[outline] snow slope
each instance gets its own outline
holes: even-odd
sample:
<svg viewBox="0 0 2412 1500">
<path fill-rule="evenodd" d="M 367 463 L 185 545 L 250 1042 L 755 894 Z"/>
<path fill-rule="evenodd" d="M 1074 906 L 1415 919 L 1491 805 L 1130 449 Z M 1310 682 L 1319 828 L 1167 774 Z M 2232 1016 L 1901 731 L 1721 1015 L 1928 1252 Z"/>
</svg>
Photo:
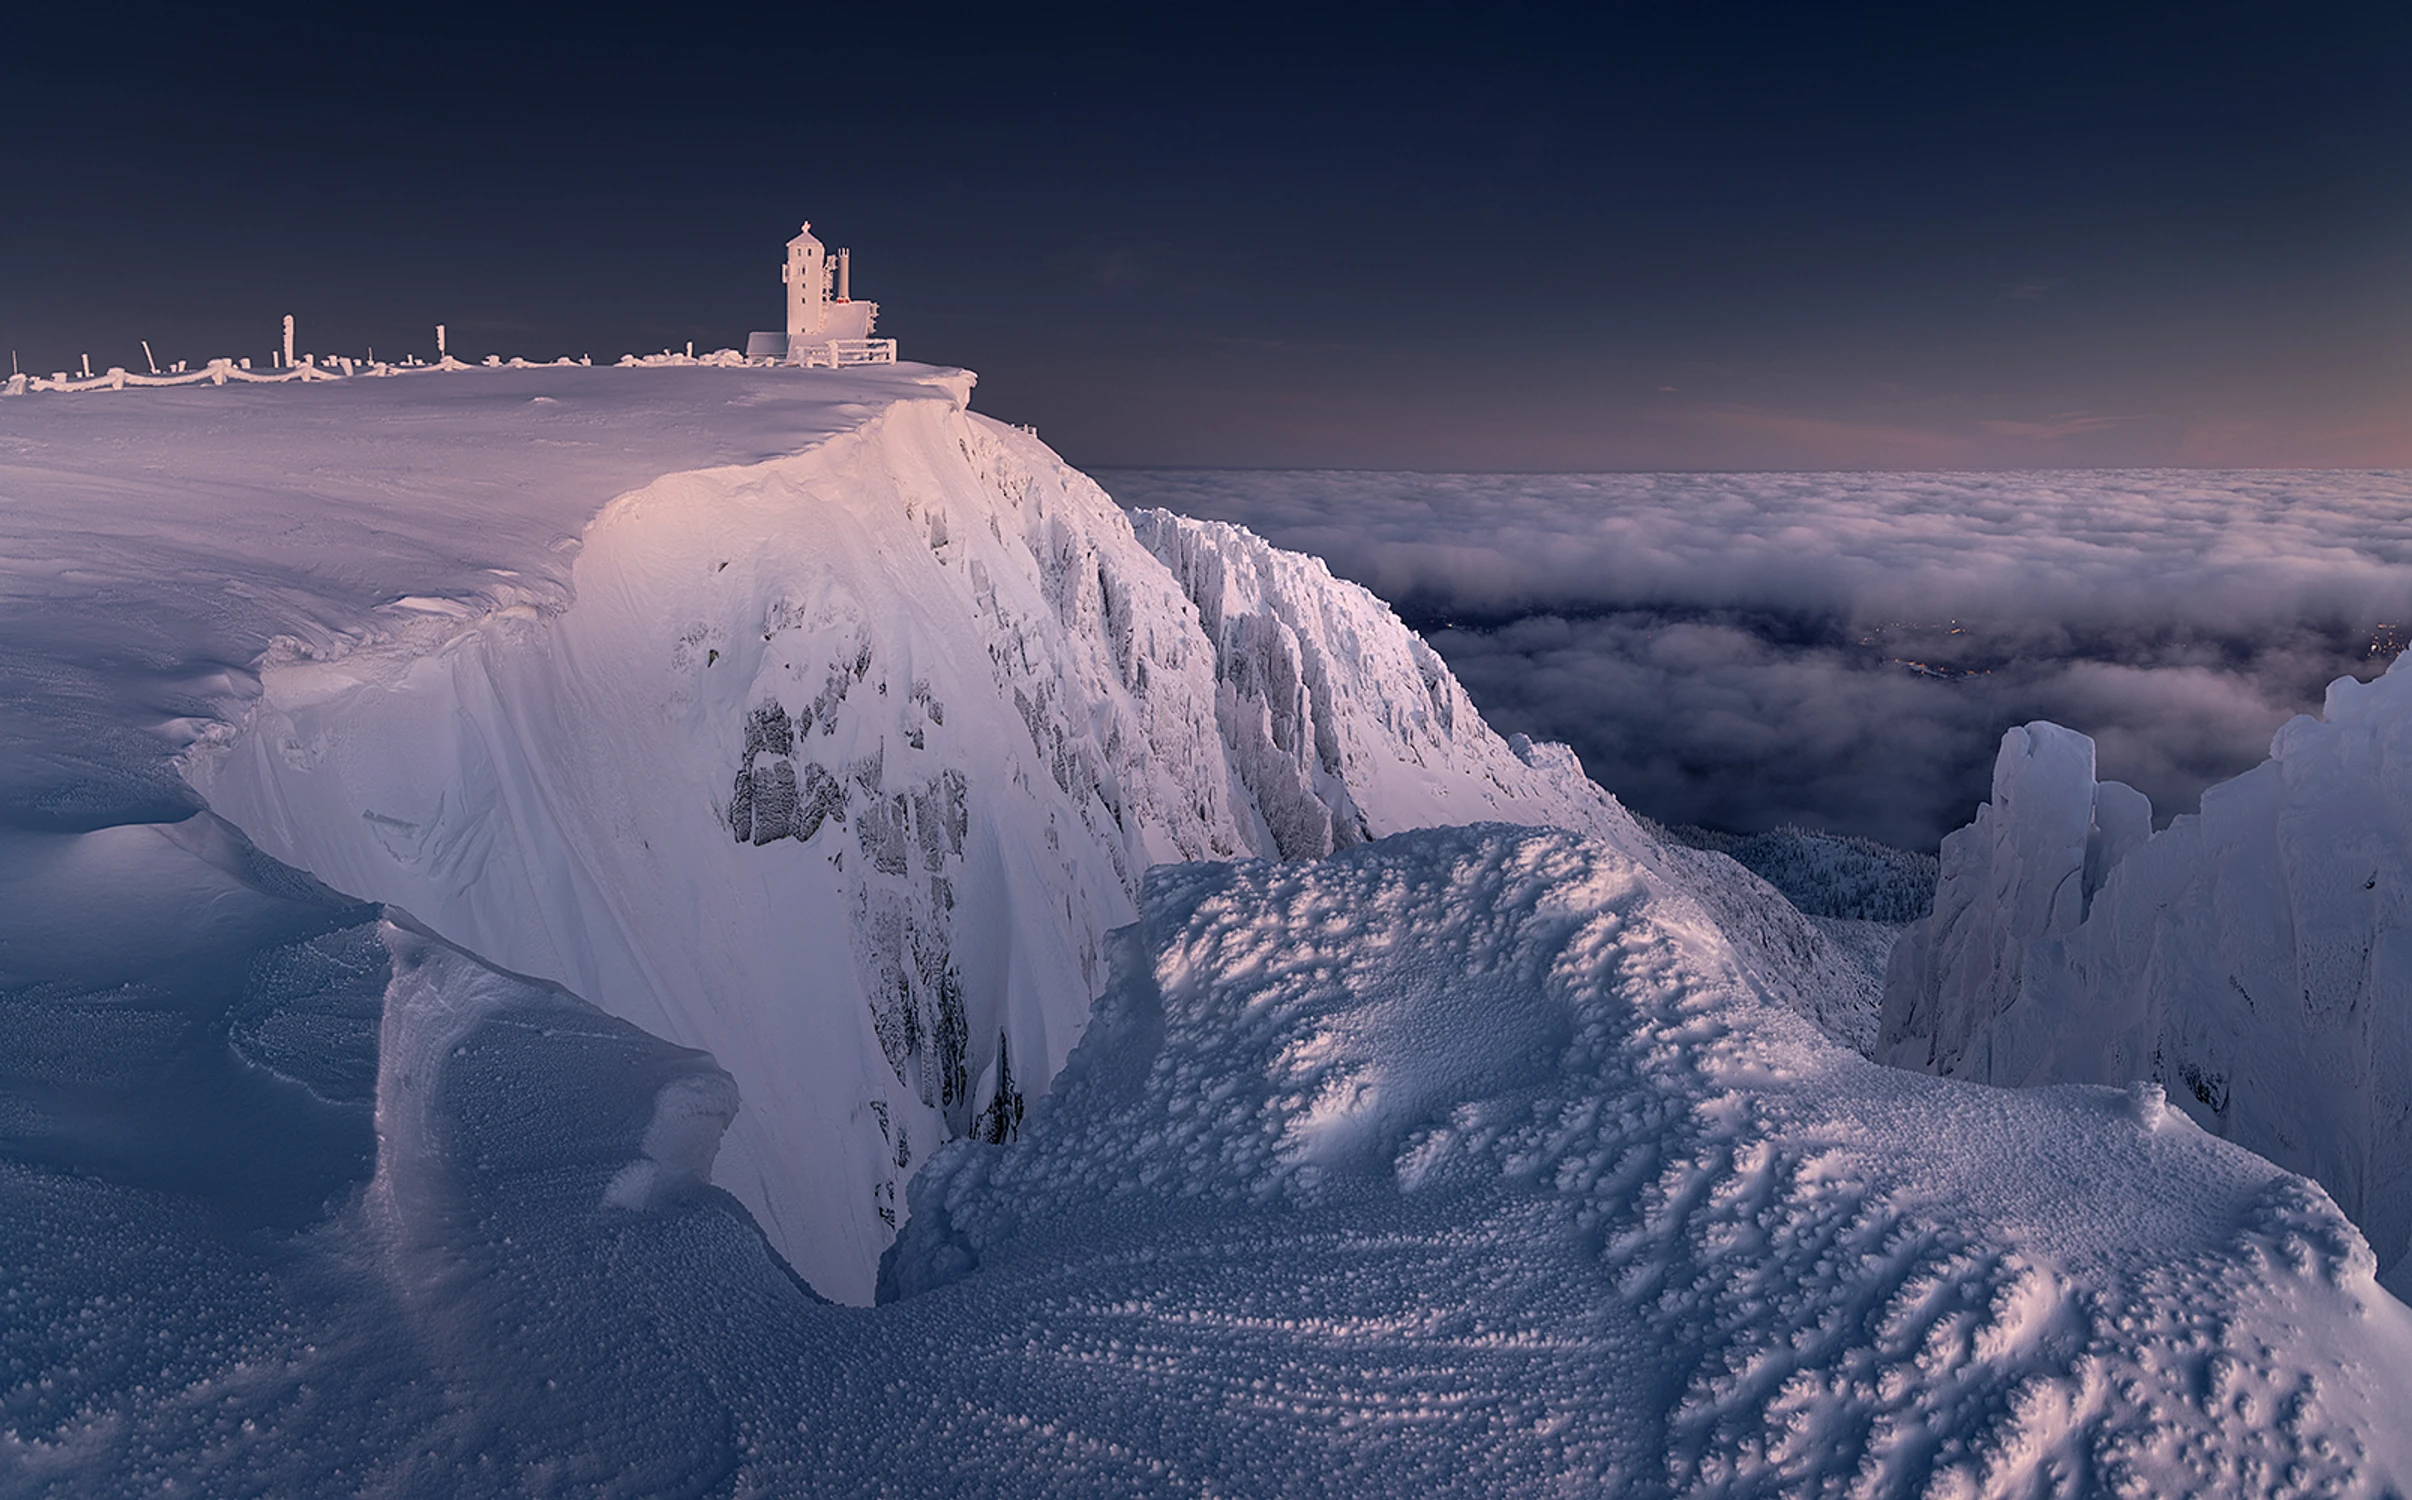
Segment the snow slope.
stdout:
<svg viewBox="0 0 2412 1500">
<path fill-rule="evenodd" d="M 1936 1082 L 1867 1063 L 1756 996 L 1709 912 L 1654 871 L 1570 835 L 1489 828 L 1411 834 L 1321 864 L 1159 870 L 1140 925 L 1120 938 L 1115 986 L 1021 1144 L 949 1146 L 914 1183 L 915 1217 L 886 1263 L 883 1289 L 916 1297 L 999 1283 L 1054 1287 L 1099 1322 L 1094 1358 L 1167 1395 L 1188 1346 L 1263 1351 L 1271 1382 L 1220 1387 L 1237 1428 L 1291 1421 L 1333 1442 L 1327 1474 L 1368 1458 L 1478 1493 L 1576 1484 L 1590 1492 L 2180 1493 L 2320 1483 L 2399 1484 L 2412 1453 L 2389 1413 L 2412 1373 L 2406 1314 L 2372 1283 L 2369 1251 L 2319 1190 L 2197 1130 L 2149 1090 L 2007 1093 Z M 1335 1345 L 1379 1372 L 1372 1386 L 1333 1367 Z M 1334 1242 L 1360 1247 L 1379 1267 L 1342 1268 Z M 1477 1452 L 1452 1451 L 1469 1426 L 1488 1431 Z M 1092 1279 L 1121 1291 L 1082 1302 Z"/>
<path fill-rule="evenodd" d="M 779 381 L 760 372 L 707 369 L 503 369 L 279 386 L 235 386 L 11 398 L 0 409 L 0 821 L 51 827 L 89 827 L 139 817 L 178 819 L 196 806 L 167 757 L 228 694 L 252 688 L 252 665 L 282 635 L 317 653 L 340 650 L 398 601 L 421 599 L 453 610 L 556 609 L 564 602 L 584 526 L 610 498 L 673 471 L 763 461 L 851 429 L 893 399 L 969 389 L 968 374 L 907 365 Z"/>
<path fill-rule="evenodd" d="M 2128 787 L 2094 781 L 2092 742 L 2055 724 L 2032 724 L 2005 736 L 1991 804 L 1945 844 L 1936 909 L 1897 948 L 1885 995 L 1881 1059 L 1935 1072 L 2005 1084 L 2155 1080 L 2200 1125 L 2319 1180 L 2368 1235 L 2391 1286 L 2412 1270 L 2412 928 L 2404 908 L 2412 866 L 2412 672 L 2398 666 L 2368 685 L 2347 677 L 2330 686 L 2324 719 L 2299 717 L 2279 730 L 2265 764 L 2206 793 L 2201 809 L 2153 835 L 2149 804 Z"/>
<path fill-rule="evenodd" d="M 1032 438 L 966 412 L 969 376 L 903 367 L 871 374 L 706 368 L 479 370 L 292 387 L 30 397 L 6 408 L 15 460 L 0 473 L 26 534 L 9 621 L 35 748 L 11 783 L 29 817 L 84 823 L 180 811 L 156 773 L 164 743 L 195 742 L 184 769 L 210 805 L 275 855 L 349 893 L 394 904 L 495 964 L 562 984 L 652 1033 L 723 1059 L 745 1103 L 717 1171 L 805 1275 L 835 1295 L 864 1299 L 912 1169 L 942 1139 L 1004 1135 L 1070 1047 L 1103 978 L 1102 936 L 1130 918 L 1150 863 L 1259 853 L 1301 857 L 1415 825 L 1497 819 L 1583 828 L 1647 853 L 1657 847 L 1562 749 L 1494 736 L 1436 657 L 1369 594 L 1235 529 L 1123 513 Z M 1844 952 L 1763 886 L 1721 861 L 1702 865 L 1775 992 L 1811 1013 L 1867 986 Z M 84 717 L 54 712 L 60 681 L 83 681 Z"/>
<path fill-rule="evenodd" d="M 2317 1188 L 2195 1128 L 2148 1090 L 1992 1090 L 1873 1066 L 1762 997 L 1707 911 L 1677 885 L 1598 840 L 1494 826 L 1400 834 L 1317 862 L 1178 865 L 1151 876 L 1093 1026 L 1016 1143 L 948 1145 L 924 1168 L 879 1308 L 828 1305 L 787 1275 L 743 1210 L 700 1180 L 729 1101 L 724 1071 L 548 987 L 297 888 L 221 839 L 172 840 L 134 884 L 216 883 L 236 980 L 234 1049 L 310 1082 L 354 1139 L 374 1109 L 376 1153 L 260 1192 L 171 1170 L 139 1182 L 123 1164 L 0 1162 L 0 1487 L 13 1494 L 973 1494 L 2390 1494 L 2412 1478 L 2399 1395 L 2412 1381 L 2412 1315 L 2371 1283 L 2369 1251 Z M 89 1021 L 125 995 L 10 989 L 0 1019 L 46 1018 L 61 1074 L 145 1065 Z M 231 1075 L 207 1091 L 241 1160 L 277 1162 L 298 1135 Z"/>
</svg>

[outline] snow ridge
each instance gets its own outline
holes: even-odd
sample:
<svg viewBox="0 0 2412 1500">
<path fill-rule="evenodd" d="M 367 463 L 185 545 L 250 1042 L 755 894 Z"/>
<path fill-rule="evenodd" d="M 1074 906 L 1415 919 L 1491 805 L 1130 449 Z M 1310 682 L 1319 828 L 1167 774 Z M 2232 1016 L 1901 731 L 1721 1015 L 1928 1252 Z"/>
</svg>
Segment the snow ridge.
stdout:
<svg viewBox="0 0 2412 1500">
<path fill-rule="evenodd" d="M 1855 931 L 1861 924 L 1820 921 L 1737 862 L 1669 838 L 1587 778 L 1568 746 L 1493 734 L 1442 659 L 1369 590 L 1332 576 L 1322 560 L 1276 548 L 1242 527 L 1145 509 L 1131 517 L 1140 540 L 1173 571 L 1217 649 L 1216 719 L 1250 801 L 1285 813 L 1253 851 L 1288 858 L 1317 856 L 1404 829 L 1498 820 L 1575 830 L 1602 839 L 1676 880 L 1714 910 L 1761 991 L 1862 1052 L 1872 1046 L 1887 934 Z"/>
<path fill-rule="evenodd" d="M 1046 1294 L 1064 1326 L 1096 1329 L 1092 1355 L 1149 1389 L 1190 1350 L 1218 1347 L 1290 1372 L 1259 1400 L 1223 1408 L 1213 1452 L 1244 1455 L 1260 1440 L 1248 1410 L 1314 1431 L 1313 1412 L 1381 1403 L 1391 1380 L 1424 1412 L 1328 1459 L 1443 1474 L 1468 1492 L 1809 1493 L 2238 1492 L 2282 1471 L 2376 1493 L 2410 1458 L 2382 1412 L 2412 1365 L 2399 1308 L 2372 1284 L 2369 1250 L 2319 1189 L 2198 1131 L 2149 1093 L 1977 1090 L 1867 1064 L 1756 995 L 1711 914 L 1673 882 L 1596 841 L 1498 827 L 1409 833 L 1314 863 L 1158 870 L 1091 1029 L 1016 1144 L 950 1144 L 914 1180 L 914 1216 L 883 1265 L 882 1294 L 901 1303 Z M 1374 1267 L 1347 1275 L 1320 1252 L 1330 1240 L 1352 1243 Z M 1372 1376 L 1332 1368 L 1333 1349 L 1380 1350 Z M 1473 1412 L 1492 1413 L 1485 1439 L 1464 1443 Z"/>
<path fill-rule="evenodd" d="M 808 1279 L 834 1296 L 865 1299 L 912 1170 L 944 1139 L 1006 1137 L 1072 1045 L 1105 978 L 1104 935 L 1135 915 L 1142 874 L 1154 863 L 1252 855 L 1310 857 L 1406 827 L 1491 820 L 1575 827 L 1671 862 L 1706 858 L 1659 848 L 1565 751 L 1491 733 L 1439 659 L 1370 594 L 1236 529 L 1123 513 L 1033 438 L 964 411 L 961 390 L 923 387 L 864 408 L 852 424 L 783 459 L 671 474 L 608 504 L 585 530 L 565 604 L 538 599 L 497 609 L 404 599 L 357 641 L 272 651 L 242 730 L 192 758 L 191 780 L 265 849 L 345 890 L 398 905 L 490 963 L 558 983 L 658 1035 L 723 1060 L 744 1099 L 715 1170 Z M 1823 992 L 1858 982 L 1846 958 L 1768 888 L 1719 860 L 1712 869 L 1769 991 L 1814 1012 Z"/>
<path fill-rule="evenodd" d="M 1243 528 L 1145 509 L 1131 515 L 1136 537 L 1177 579 L 1215 653 L 1215 718 L 1238 777 L 1265 826 L 1255 851 L 1287 858 L 1315 857 L 1404 828 L 1476 821 L 1511 803 L 1541 815 L 1523 820 L 1587 829 L 1626 822 L 1610 797 L 1584 778 L 1569 752 L 1494 736 L 1436 652 L 1400 623 L 1390 608 L 1361 587 L 1336 580 L 1320 560 L 1277 549 Z"/>
</svg>

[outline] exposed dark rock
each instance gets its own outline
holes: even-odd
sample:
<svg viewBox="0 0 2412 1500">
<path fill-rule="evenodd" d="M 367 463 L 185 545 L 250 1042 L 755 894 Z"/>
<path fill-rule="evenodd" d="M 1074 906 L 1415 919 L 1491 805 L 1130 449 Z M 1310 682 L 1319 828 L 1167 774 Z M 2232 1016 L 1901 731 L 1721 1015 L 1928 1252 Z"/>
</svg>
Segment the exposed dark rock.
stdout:
<svg viewBox="0 0 2412 1500">
<path fill-rule="evenodd" d="M 728 816 L 729 823 L 736 842 L 745 843 L 752 837 L 752 779 L 750 769 L 741 765 L 735 776 Z"/>
<path fill-rule="evenodd" d="M 789 755 L 793 749 L 794 734 L 787 712 L 781 704 L 773 700 L 750 711 L 746 720 L 744 753 L 749 763 L 756 754 Z"/>
<path fill-rule="evenodd" d="M 797 831 L 798 785 L 793 763 L 783 756 L 767 757 L 752 768 L 752 842 L 759 847 Z"/>
<path fill-rule="evenodd" d="M 856 830 L 861 849 L 877 871 L 902 876 L 908 872 L 907 799 L 901 793 L 886 801 L 871 800 L 861 808 L 856 820 Z"/>
<path fill-rule="evenodd" d="M 997 1057 L 997 1086 L 989 1104 L 984 1108 L 973 1132 L 976 1138 L 992 1144 L 1003 1144 L 1016 1138 L 1024 1115 L 1025 1101 L 1011 1070 L 1008 1038 L 1000 1030 Z"/>
<path fill-rule="evenodd" d="M 806 763 L 796 816 L 795 836 L 801 841 L 808 841 L 818 832 L 825 819 L 841 823 L 845 821 L 845 791 L 826 766 L 813 762 Z"/>
</svg>

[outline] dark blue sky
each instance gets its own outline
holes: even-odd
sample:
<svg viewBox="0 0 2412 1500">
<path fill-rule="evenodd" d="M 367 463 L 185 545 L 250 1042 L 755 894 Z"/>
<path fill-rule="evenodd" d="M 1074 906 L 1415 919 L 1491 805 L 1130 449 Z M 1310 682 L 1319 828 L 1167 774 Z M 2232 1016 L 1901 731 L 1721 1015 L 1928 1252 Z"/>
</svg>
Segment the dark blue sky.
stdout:
<svg viewBox="0 0 2412 1500">
<path fill-rule="evenodd" d="M 855 253 L 855 283 L 914 357 L 978 368 L 984 410 L 1031 423 L 1076 462 L 1508 469 L 2412 463 L 2412 11 L 2392 6 L 1705 6 L 1539 10 L 1391 8 L 1378 13 L 795 7 L 784 21 L 682 6 L 635 21 L 589 13 L 138 8 L 11 16 L 0 52 L 0 337 L 31 368 L 139 362 L 142 336 L 166 359 L 267 351 L 291 311 L 307 348 L 430 352 L 432 323 L 449 323 L 456 352 L 548 356 L 732 343 L 779 316 L 778 250 L 800 216 Z"/>
</svg>

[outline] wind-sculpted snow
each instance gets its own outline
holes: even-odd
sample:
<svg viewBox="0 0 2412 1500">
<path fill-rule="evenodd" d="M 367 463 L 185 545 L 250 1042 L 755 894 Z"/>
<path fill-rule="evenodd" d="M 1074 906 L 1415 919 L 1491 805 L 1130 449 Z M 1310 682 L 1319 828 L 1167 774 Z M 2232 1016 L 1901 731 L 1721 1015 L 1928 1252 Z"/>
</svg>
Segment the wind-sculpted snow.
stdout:
<svg viewBox="0 0 2412 1500">
<path fill-rule="evenodd" d="M 2093 778 L 2091 742 L 2056 725 L 2036 724 L 2006 735 L 1991 804 L 1946 843 L 1936 911 L 1901 942 L 1887 983 L 1880 1055 L 1890 1062 L 2003 1084 L 2153 1080 L 2204 1127 L 2318 1179 L 2366 1232 L 2392 1285 L 2412 1262 L 2412 995 L 2412 795 L 2412 673 L 2396 668 L 2369 685 L 2342 678 L 2330 688 L 2324 721 L 2300 716 L 2279 731 L 2267 763 L 2206 793 L 2201 810 L 2153 835 L 2142 795 Z"/>
<path fill-rule="evenodd" d="M 1217 649 L 1216 715 L 1242 783 L 1271 826 L 1270 854 L 1316 855 L 1407 828 L 1465 823 L 1506 814 L 1516 821 L 1590 832 L 1682 883 L 1711 908 L 1764 991 L 1862 1051 L 1873 1043 L 1883 961 L 1893 936 L 1820 920 L 1728 859 L 1675 841 L 1642 824 L 1583 774 L 1567 746 L 1493 735 L 1444 662 L 1383 603 L 1358 585 L 1334 579 L 1320 560 L 1276 548 L 1241 528 L 1142 510 L 1131 517 L 1138 536 L 1175 574 Z"/>
<path fill-rule="evenodd" d="M 0 1491 L 14 1495 L 461 1495 L 709 1493 L 738 1468 L 743 1441 L 709 1383 L 737 1372 L 693 1360 L 663 1316 L 698 1287 L 734 1280 L 801 1307 L 812 1306 L 738 1206 L 700 1181 L 735 1098 L 725 1073 L 553 988 L 494 971 L 401 921 L 207 874 L 196 862 L 152 859 L 117 869 L 119 893 L 156 900 L 209 889 L 216 929 L 182 944 L 180 973 L 235 990 L 0 988 L 0 1017 L 14 1044 L 0 1087 Z M 190 1032 L 225 1032 L 233 1016 L 226 1065 L 196 1068 Z M 183 1048 L 140 1044 L 164 1015 L 182 1021 Z M 70 1119 L 29 1143 L 26 1116 L 47 1103 Z"/>
<path fill-rule="evenodd" d="M 1147 863 L 1247 850 L 1211 718 L 1211 661 L 1170 581 L 1128 542 L 1102 556 L 1081 522 L 1117 513 L 1067 493 L 1068 470 L 933 401 L 896 405 L 796 460 L 668 477 L 619 501 L 590 528 L 573 579 L 576 605 L 556 615 L 431 615 L 323 660 L 293 648 L 272 657 L 246 733 L 195 767 L 210 796 L 275 851 L 345 887 L 395 901 L 497 963 L 558 980 L 650 1030 L 730 1058 L 745 1104 L 721 1170 L 804 1274 L 840 1295 L 864 1296 L 908 1172 L 935 1143 L 975 1127 L 998 1133 L 1020 1105 L 1011 1073 L 1041 1082 L 1068 1048 L 1101 977 L 1098 939 L 1126 916 Z"/>
<path fill-rule="evenodd" d="M 215 807 L 279 857 L 351 893 L 396 904 L 491 963 L 561 984 L 654 1034 L 720 1058 L 745 1101 L 715 1169 L 806 1276 L 833 1296 L 865 1298 L 913 1168 L 946 1138 L 1006 1136 L 1076 1039 L 1103 978 L 1102 938 L 1133 915 L 1142 873 L 1154 863 L 1256 854 L 1304 858 L 1406 827 L 1495 819 L 1578 828 L 1695 874 L 1772 993 L 1850 1035 L 1874 1004 L 1865 969 L 1774 893 L 1723 860 L 1659 846 L 1561 748 L 1493 734 L 1437 657 L 1370 594 L 1234 528 L 1144 516 L 1145 543 L 1110 499 L 1030 437 L 964 411 L 965 379 L 875 383 L 761 429 L 806 431 L 789 454 L 666 474 L 617 498 L 598 488 L 576 549 L 555 549 L 520 517 L 474 578 L 426 579 L 374 613 L 317 600 L 318 628 L 262 643 L 257 698 L 216 705 L 232 725 L 200 725 L 187 773 Z M 351 438 L 379 450 L 423 440 L 417 404 L 456 387 L 436 377 L 392 386 L 381 415 L 348 394 Z M 820 390 L 808 372 L 689 371 L 763 407 Z M 552 372 L 545 401 L 611 408 L 612 381 L 660 372 Z M 430 506 L 461 518 L 463 479 L 429 455 Z M 570 502 L 546 489 L 526 501 L 478 487 L 481 504 L 557 518 Z M 616 435 L 642 449 L 660 417 L 639 407 Z M 231 532 L 251 522 L 237 499 L 218 508 Z M 553 581 L 497 594 L 496 574 Z M 333 514 L 360 503 L 330 485 Z"/>
<path fill-rule="evenodd" d="M 852 428 L 888 400 L 969 390 L 969 375 L 920 365 L 797 378 L 767 371 L 502 369 L 281 387 L 198 388 L 12 399 L 0 415 L 0 819 L 10 826 L 84 829 L 127 820 L 177 820 L 195 809 L 169 758 L 233 698 L 252 692 L 254 665 L 281 635 L 311 654 L 333 654 L 373 627 L 375 613 L 545 611 L 561 607 L 584 526 L 608 499 L 671 471 L 765 460 Z"/>
<path fill-rule="evenodd" d="M 185 955 L 251 953 L 233 1007 L 347 1121 L 354 1153 L 284 1185 L 277 1214 L 204 1173 L 0 1152 L 0 1488 L 13 1495 L 1037 1494 L 2390 1494 L 2412 1470 L 2397 1406 L 2412 1375 L 2412 1315 L 2371 1284 L 2368 1250 L 2318 1189 L 2194 1128 L 2150 1091 L 1985 1089 L 1872 1066 L 1758 996 L 1737 956 L 1682 888 L 1596 840 L 1497 826 L 1396 835 L 1318 862 L 1167 867 L 1113 946 L 1114 979 L 1061 1082 L 1008 1145 L 957 1141 L 929 1162 L 878 1308 L 826 1304 L 788 1275 L 738 1204 L 700 1179 L 730 1099 L 722 1070 L 542 984 L 496 971 L 417 929 L 286 886 L 250 857 L 232 891 L 193 835 L 118 872 L 155 899 L 213 889 L 227 925 L 183 940 Z M 12 1048 L 6 1102 L 152 1066 L 77 1019 L 140 998 L 10 982 L 0 1012 L 81 1048 Z M 233 1068 L 183 1083 L 246 1165 L 289 1162 L 304 1138 Z M 101 1138 L 143 1105 L 131 1091 L 75 1096 Z"/>
<path fill-rule="evenodd" d="M 1051 1323 L 1128 1392 L 1089 1420 L 1092 1437 L 1152 1403 L 1182 1404 L 1205 1434 L 1178 1441 L 1185 1475 L 1228 1474 L 1261 1493 L 1320 1487 L 1257 1452 L 1278 1441 L 1326 1485 L 1538 1493 L 1569 1484 L 1594 1493 L 2196 1493 L 2400 1485 L 2412 1455 L 2387 1413 L 2412 1372 L 2407 1314 L 2372 1283 L 2369 1251 L 2319 1190 L 2201 1132 L 2150 1092 L 1978 1090 L 1870 1066 L 1754 996 L 1706 910 L 1646 868 L 1571 836 L 1496 829 L 1408 834 L 1316 864 L 1160 870 L 1089 1032 L 1017 1144 L 948 1146 L 913 1184 L 915 1214 L 882 1271 L 887 1295 L 990 1308 L 1007 1288 L 1051 1302 Z"/>
</svg>

